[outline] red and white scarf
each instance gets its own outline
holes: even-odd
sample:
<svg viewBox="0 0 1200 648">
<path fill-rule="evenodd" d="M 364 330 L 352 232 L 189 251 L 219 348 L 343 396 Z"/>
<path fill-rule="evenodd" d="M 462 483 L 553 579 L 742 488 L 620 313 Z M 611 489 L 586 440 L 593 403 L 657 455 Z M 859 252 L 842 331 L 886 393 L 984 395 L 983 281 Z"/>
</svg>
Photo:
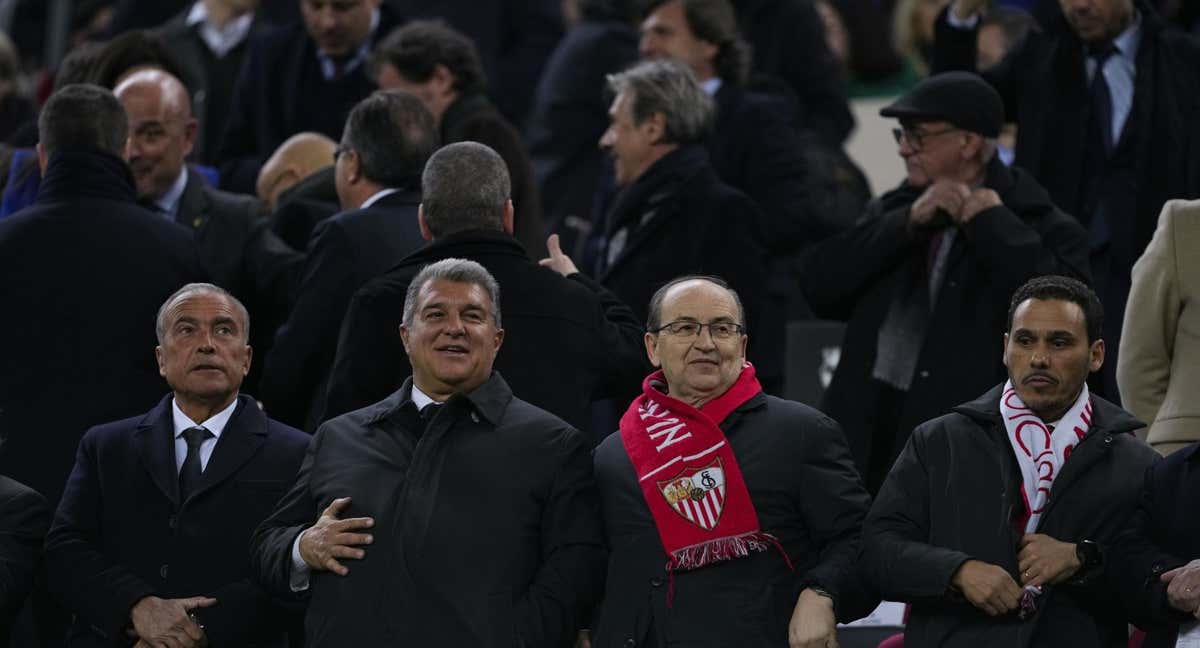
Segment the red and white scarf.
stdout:
<svg viewBox="0 0 1200 648">
<path fill-rule="evenodd" d="M 1049 496 L 1053 482 L 1076 445 L 1087 433 L 1092 423 L 1092 408 L 1089 391 L 1085 383 L 1077 400 L 1058 423 L 1053 430 L 1026 406 L 1008 380 L 999 405 L 1009 440 L 1017 459 L 1023 479 L 1022 494 L 1025 507 L 1024 532 L 1028 534 L 1036 531 Z"/>
<path fill-rule="evenodd" d="M 761 551 L 773 546 L 782 549 L 774 537 L 760 530 L 757 515 L 733 452 L 718 424 L 738 407 L 762 391 L 752 365 L 746 362 L 736 382 L 722 395 L 698 408 L 666 395 L 665 377 L 661 370 L 650 375 L 643 381 L 643 394 L 635 399 L 620 421 L 620 435 L 668 556 L 667 571 L 688 570 Z"/>
</svg>

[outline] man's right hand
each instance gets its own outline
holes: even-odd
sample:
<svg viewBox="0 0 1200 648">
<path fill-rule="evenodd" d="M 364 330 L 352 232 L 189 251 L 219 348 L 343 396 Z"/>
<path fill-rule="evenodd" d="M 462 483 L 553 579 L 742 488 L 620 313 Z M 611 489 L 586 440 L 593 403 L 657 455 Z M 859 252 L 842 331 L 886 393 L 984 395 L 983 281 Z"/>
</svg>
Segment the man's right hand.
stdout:
<svg viewBox="0 0 1200 648">
<path fill-rule="evenodd" d="M 960 566 L 951 579 L 951 583 L 971 604 L 992 616 L 998 616 L 1019 608 L 1022 591 L 1010 574 L 999 566 L 976 560 L 968 560 Z"/>
<path fill-rule="evenodd" d="M 354 533 L 358 530 L 370 528 L 375 524 L 373 518 L 367 517 L 339 519 L 339 515 L 351 502 L 350 496 L 334 500 L 322 513 L 316 524 L 301 534 L 299 544 L 300 555 L 307 565 L 314 570 L 329 570 L 341 576 L 348 574 L 348 570 L 338 559 L 362 559 L 366 553 L 357 546 L 372 544 L 374 536 L 364 533 Z"/>
<path fill-rule="evenodd" d="M 939 217 L 939 211 L 944 213 L 950 220 L 940 225 L 950 225 L 960 212 L 965 202 L 972 194 L 965 184 L 943 180 L 939 180 L 930 185 L 919 198 L 915 201 L 910 209 L 908 227 L 910 231 L 925 229 L 939 225 L 936 221 Z"/>
<path fill-rule="evenodd" d="M 558 234 L 552 234 L 548 237 L 547 246 L 549 257 L 539 260 L 539 265 L 552 269 L 565 277 L 575 273 L 579 272 L 577 266 L 569 256 L 562 252 Z"/>
<path fill-rule="evenodd" d="M 203 630 L 189 614 L 191 610 L 210 606 L 217 603 L 216 599 L 205 597 L 195 597 L 180 599 L 164 599 L 153 596 L 147 596 L 138 601 L 133 608 L 130 615 L 134 633 L 144 643 L 156 648 L 160 646 L 171 647 L 181 646 L 187 648 L 206 645 L 206 639 Z"/>
<path fill-rule="evenodd" d="M 988 0 L 955 0 L 951 8 L 954 13 L 956 18 L 962 21 L 969 20 L 972 16 L 981 14 L 983 9 L 987 4 Z"/>
</svg>

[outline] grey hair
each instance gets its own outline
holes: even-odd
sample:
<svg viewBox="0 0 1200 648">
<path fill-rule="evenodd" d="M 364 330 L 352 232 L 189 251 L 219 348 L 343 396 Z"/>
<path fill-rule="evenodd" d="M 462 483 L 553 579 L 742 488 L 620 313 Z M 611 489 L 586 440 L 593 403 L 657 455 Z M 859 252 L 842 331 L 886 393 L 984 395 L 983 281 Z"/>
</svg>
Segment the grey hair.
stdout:
<svg viewBox="0 0 1200 648">
<path fill-rule="evenodd" d="M 250 322 L 248 311 L 240 301 L 225 289 L 210 283 L 195 282 L 186 284 L 166 299 L 159 309 L 156 316 L 156 335 L 159 345 L 163 343 L 166 332 L 166 316 L 169 308 L 178 301 L 196 294 L 214 294 L 225 298 L 232 306 L 242 321 L 242 333 L 245 341 L 249 342 Z"/>
<path fill-rule="evenodd" d="M 727 291 L 734 301 L 738 313 L 739 323 L 743 328 L 747 326 L 745 310 L 738 294 L 727 282 L 719 277 L 710 275 L 684 275 L 671 280 L 658 289 L 651 298 L 648 309 L 647 332 L 655 332 L 662 326 L 661 317 L 663 303 L 667 294 L 671 288 L 683 283 L 695 280 L 708 282 Z"/>
<path fill-rule="evenodd" d="M 477 285 L 487 292 L 492 303 L 492 318 L 497 329 L 501 328 L 500 289 L 497 281 L 483 266 L 474 261 L 457 258 L 446 258 L 426 266 L 414 278 L 407 288 L 401 323 L 407 328 L 412 325 L 420 291 L 429 282 L 439 280 Z"/>
<path fill-rule="evenodd" d="M 629 102 L 634 124 L 639 125 L 657 113 L 663 114 L 665 123 L 664 144 L 689 144 L 701 142 L 711 130 L 715 108 L 713 100 L 699 85 L 691 71 L 686 67 L 674 61 L 663 59 L 641 62 L 617 74 L 607 75 L 608 88 L 615 94 L 623 94 Z"/>
<path fill-rule="evenodd" d="M 465 141 L 447 145 L 435 152 L 427 162 L 422 175 L 422 210 L 426 224 L 435 239 L 469 229 L 502 230 L 506 205 L 511 196 L 511 185 L 507 166 L 502 157 L 488 146 L 475 142 Z"/>
</svg>

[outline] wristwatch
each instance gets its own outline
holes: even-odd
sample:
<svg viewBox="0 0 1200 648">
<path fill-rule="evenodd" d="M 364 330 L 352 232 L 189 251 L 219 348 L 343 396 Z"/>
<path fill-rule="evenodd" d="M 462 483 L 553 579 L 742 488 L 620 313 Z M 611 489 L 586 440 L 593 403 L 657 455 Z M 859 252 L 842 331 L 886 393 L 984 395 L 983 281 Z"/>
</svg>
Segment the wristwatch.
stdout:
<svg viewBox="0 0 1200 648">
<path fill-rule="evenodd" d="M 1086 569 L 1092 568 L 1103 564 L 1103 557 L 1099 545 L 1090 540 L 1084 540 L 1076 544 L 1076 554 L 1077 558 L 1081 564 L 1081 568 Z"/>
</svg>

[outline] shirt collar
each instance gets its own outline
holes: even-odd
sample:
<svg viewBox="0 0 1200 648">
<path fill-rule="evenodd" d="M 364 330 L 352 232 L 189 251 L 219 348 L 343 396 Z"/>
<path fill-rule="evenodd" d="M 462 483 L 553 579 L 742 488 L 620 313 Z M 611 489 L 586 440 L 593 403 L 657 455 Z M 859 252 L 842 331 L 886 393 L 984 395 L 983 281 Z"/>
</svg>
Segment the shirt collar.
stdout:
<svg viewBox="0 0 1200 648">
<path fill-rule="evenodd" d="M 200 25 L 198 32 L 202 39 L 212 52 L 220 58 L 226 55 L 244 41 L 248 37 L 253 20 L 254 12 L 248 12 L 232 20 L 223 27 L 219 27 L 209 21 L 207 8 L 203 0 L 198 0 L 193 5 L 185 20 L 185 24 L 189 27 Z"/>
<path fill-rule="evenodd" d="M 396 188 L 386 188 L 377 192 L 369 197 L 360 205 L 360 209 L 366 209 L 387 196 L 400 191 Z"/>
<path fill-rule="evenodd" d="M 333 58 L 324 53 L 321 49 L 317 47 L 317 57 L 320 64 L 322 75 L 325 80 L 330 81 L 344 76 L 365 63 L 370 54 L 372 43 L 380 22 L 380 12 L 377 7 L 372 14 L 370 30 L 367 37 L 354 56 L 339 65 Z"/>
<path fill-rule="evenodd" d="M 155 204 L 163 211 L 166 216 L 173 219 L 176 214 L 179 201 L 185 189 L 188 177 L 186 164 L 181 170 L 179 175 L 175 181 L 165 194 L 155 201 Z"/>
<path fill-rule="evenodd" d="M 1133 19 L 1130 25 L 1114 39 L 1113 44 L 1117 49 L 1119 56 L 1135 63 L 1140 44 L 1142 29 L 1142 18 L 1140 12 L 1135 9 Z"/>
<path fill-rule="evenodd" d="M 411 389 L 411 399 L 418 412 L 422 410 L 427 406 L 436 402 L 436 401 L 419 389 L 414 382 Z"/>
<path fill-rule="evenodd" d="M 722 80 L 718 77 L 713 77 L 699 84 L 704 92 L 710 96 L 715 96 L 722 86 Z"/>
<path fill-rule="evenodd" d="M 234 412 L 239 400 L 235 397 L 230 405 L 203 422 L 193 422 L 179 407 L 176 399 L 172 397 L 172 408 L 174 431 L 174 437 L 179 438 L 185 430 L 198 426 L 203 427 L 213 434 L 214 438 L 219 438 Z"/>
</svg>

